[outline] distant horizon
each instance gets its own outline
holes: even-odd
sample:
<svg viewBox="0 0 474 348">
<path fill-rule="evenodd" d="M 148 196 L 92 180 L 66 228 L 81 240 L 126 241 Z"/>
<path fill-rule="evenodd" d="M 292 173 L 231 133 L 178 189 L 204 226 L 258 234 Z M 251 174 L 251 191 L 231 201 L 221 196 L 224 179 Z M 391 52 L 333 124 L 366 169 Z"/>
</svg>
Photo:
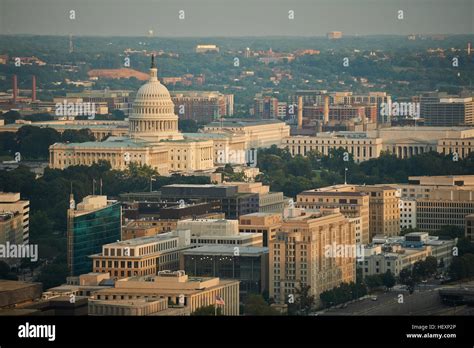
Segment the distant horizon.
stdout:
<svg viewBox="0 0 474 348">
<path fill-rule="evenodd" d="M 327 32 L 340 31 L 346 36 L 399 35 L 401 36 L 413 34 L 428 35 L 445 35 L 474 34 L 474 0 L 251 0 L 68 0 L 0 0 L 0 33 L 7 34 L 56 36 L 147 37 L 149 30 L 153 31 L 155 37 L 181 37 L 185 38 L 202 37 L 316 37 L 325 36 Z M 72 19 L 70 11 L 75 12 Z M 398 11 L 403 11 L 401 18 Z"/>
</svg>

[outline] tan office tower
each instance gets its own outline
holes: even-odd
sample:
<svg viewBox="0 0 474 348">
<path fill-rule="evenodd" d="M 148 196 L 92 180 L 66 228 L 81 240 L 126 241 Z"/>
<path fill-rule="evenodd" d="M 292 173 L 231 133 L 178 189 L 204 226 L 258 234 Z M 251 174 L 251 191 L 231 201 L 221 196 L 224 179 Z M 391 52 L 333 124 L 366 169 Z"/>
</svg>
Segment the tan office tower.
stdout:
<svg viewBox="0 0 474 348">
<path fill-rule="evenodd" d="M 316 305 L 320 304 L 319 296 L 322 292 L 339 286 L 341 282 L 348 282 L 355 281 L 356 272 L 355 249 L 355 225 L 348 220 L 338 209 L 324 209 L 320 212 L 314 211 L 308 211 L 298 208 L 290 208 L 279 232 L 277 232 L 276 239 L 270 241 L 270 261 L 269 272 L 270 278 L 269 287 L 270 297 L 280 304 L 287 303 L 291 297 L 297 298 L 296 289 L 304 285 L 310 285 L 310 294 L 315 296 Z M 339 245 L 344 249 L 342 253 L 335 252 Z"/>
<path fill-rule="evenodd" d="M 0 213 L 5 212 L 9 213 L 13 213 L 18 212 L 22 217 L 23 234 L 22 239 L 22 244 L 29 244 L 29 210 L 30 204 L 29 200 L 21 200 L 20 193 L 4 192 L 0 192 Z"/>
<path fill-rule="evenodd" d="M 343 215 L 350 219 L 354 219 L 357 225 L 356 230 L 356 244 L 368 244 L 370 239 L 369 230 L 369 197 L 366 193 L 353 191 L 350 185 L 337 185 L 318 189 L 304 191 L 297 195 L 296 201 L 296 206 L 307 209 L 339 208 Z"/>
<path fill-rule="evenodd" d="M 369 222 L 370 242 L 375 235 L 395 236 L 400 234 L 400 195 L 397 188 L 390 186 L 355 186 L 355 190 L 358 192 L 365 192 L 369 197 L 369 210 L 370 218 Z"/>
</svg>

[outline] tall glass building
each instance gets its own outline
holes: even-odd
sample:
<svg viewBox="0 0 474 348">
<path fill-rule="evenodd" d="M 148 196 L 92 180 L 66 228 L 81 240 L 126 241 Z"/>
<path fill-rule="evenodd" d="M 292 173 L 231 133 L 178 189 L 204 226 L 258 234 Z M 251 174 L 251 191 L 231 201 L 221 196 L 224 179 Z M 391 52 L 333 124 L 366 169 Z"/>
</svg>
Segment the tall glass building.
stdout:
<svg viewBox="0 0 474 348">
<path fill-rule="evenodd" d="M 111 243 L 121 239 L 121 206 L 119 202 L 115 201 L 107 201 L 107 196 L 88 196 L 74 209 L 73 199 L 71 207 L 68 211 L 68 226 L 67 237 L 68 267 L 70 276 L 78 276 L 92 271 L 92 260 L 89 256 L 93 254 L 101 253 L 103 245 Z"/>
</svg>

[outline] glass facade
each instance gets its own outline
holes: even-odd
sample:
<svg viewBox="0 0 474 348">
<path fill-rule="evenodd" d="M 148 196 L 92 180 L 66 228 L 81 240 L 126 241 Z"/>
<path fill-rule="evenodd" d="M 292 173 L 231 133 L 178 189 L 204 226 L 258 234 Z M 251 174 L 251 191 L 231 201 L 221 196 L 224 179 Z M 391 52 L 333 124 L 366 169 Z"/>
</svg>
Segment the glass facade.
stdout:
<svg viewBox="0 0 474 348">
<path fill-rule="evenodd" d="M 242 300 L 247 294 L 252 293 L 258 294 L 262 292 L 262 259 L 261 255 L 255 256 L 237 256 L 215 255 L 201 255 L 184 255 L 185 271 L 187 275 L 195 276 L 218 277 L 224 279 L 234 279 L 240 281 L 240 299 Z"/>
<path fill-rule="evenodd" d="M 115 242 L 121 239 L 121 207 L 120 203 L 115 203 L 104 208 L 90 213 L 74 217 L 72 229 L 72 239 L 71 276 L 77 276 L 92 271 L 92 260 L 88 256 L 93 254 L 100 253 L 104 244 Z"/>
</svg>

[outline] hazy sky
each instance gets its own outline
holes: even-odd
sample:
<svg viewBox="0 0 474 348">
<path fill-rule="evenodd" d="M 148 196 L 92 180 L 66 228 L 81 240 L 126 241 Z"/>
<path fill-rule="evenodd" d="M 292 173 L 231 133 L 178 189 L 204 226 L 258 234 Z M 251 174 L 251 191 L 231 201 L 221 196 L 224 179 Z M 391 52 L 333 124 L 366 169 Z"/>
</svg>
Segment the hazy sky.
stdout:
<svg viewBox="0 0 474 348">
<path fill-rule="evenodd" d="M 0 34 L 23 34 L 125 36 L 145 36 L 151 28 L 157 36 L 301 36 L 319 36 L 333 30 L 339 30 L 349 35 L 396 34 L 406 35 L 411 33 L 430 34 L 436 33 L 449 34 L 474 34 L 474 0 L 0 0 Z M 69 20 L 69 10 L 76 10 L 76 20 Z M 397 10 L 404 10 L 404 20 L 397 20 Z M 185 10 L 185 20 L 180 20 L 178 16 L 180 10 Z M 287 19 L 289 10 L 294 10 L 294 20 Z"/>
</svg>

